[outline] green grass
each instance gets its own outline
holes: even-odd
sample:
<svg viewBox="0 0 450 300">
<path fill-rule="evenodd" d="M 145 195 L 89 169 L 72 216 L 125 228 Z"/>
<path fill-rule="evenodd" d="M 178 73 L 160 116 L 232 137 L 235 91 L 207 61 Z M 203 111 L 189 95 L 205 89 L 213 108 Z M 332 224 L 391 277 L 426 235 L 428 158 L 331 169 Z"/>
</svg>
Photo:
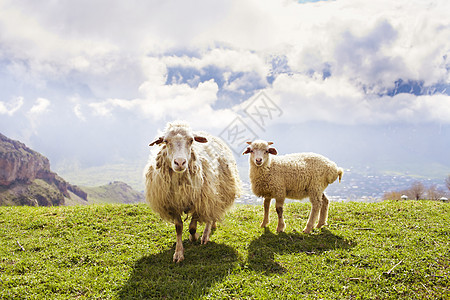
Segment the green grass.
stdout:
<svg viewBox="0 0 450 300">
<path fill-rule="evenodd" d="M 450 259 L 450 205 L 429 201 L 385 202 L 373 204 L 357 203 L 331 203 L 328 229 L 314 231 L 310 236 L 301 233 L 309 212 L 310 204 L 294 203 L 285 205 L 286 233 L 275 233 L 276 221 L 273 206 L 271 210 L 271 223 L 268 229 L 258 228 L 262 217 L 262 207 L 238 205 L 233 208 L 211 236 L 211 241 L 207 246 L 189 242 L 187 227 L 184 231 L 185 261 L 179 264 L 172 263 L 175 237 L 174 226 L 163 222 L 143 204 L 135 205 L 99 205 L 68 207 L 0 207 L 0 299 L 149 299 L 153 298 L 216 299 L 448 299 L 450 295 L 449 287 Z"/>
</svg>

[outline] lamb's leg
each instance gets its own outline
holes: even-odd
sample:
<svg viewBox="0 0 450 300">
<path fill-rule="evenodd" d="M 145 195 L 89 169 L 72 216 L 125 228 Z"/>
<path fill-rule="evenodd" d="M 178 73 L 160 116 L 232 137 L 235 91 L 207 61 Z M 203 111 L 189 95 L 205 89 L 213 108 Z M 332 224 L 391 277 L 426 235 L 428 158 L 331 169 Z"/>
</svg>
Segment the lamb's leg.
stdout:
<svg viewBox="0 0 450 300">
<path fill-rule="evenodd" d="M 210 234 L 211 232 L 212 222 L 207 222 L 205 226 L 205 227 L 201 240 L 201 244 L 206 244 L 209 240 Z"/>
<path fill-rule="evenodd" d="M 198 216 L 197 214 L 193 214 L 189 227 L 190 236 L 189 237 L 190 241 L 195 241 L 199 238 L 199 234 L 197 233 L 196 232 L 197 228 Z"/>
<path fill-rule="evenodd" d="M 316 228 L 320 228 L 328 225 L 327 222 L 328 213 L 329 201 L 325 194 L 323 192 L 322 197 L 322 206 L 320 211 L 319 220 L 317 225 Z"/>
<path fill-rule="evenodd" d="M 280 199 L 276 199 L 276 210 L 278 217 L 277 233 L 278 232 L 282 232 L 284 231 L 286 226 L 283 217 L 283 207 L 285 199 L 283 198 L 278 198 Z"/>
<path fill-rule="evenodd" d="M 318 217 L 318 215 L 321 209 L 321 204 L 322 196 L 321 198 L 322 193 L 314 193 L 309 196 L 311 204 L 311 210 L 308 221 L 306 226 L 303 230 L 303 232 L 307 234 L 311 232 Z"/>
<path fill-rule="evenodd" d="M 266 227 L 269 222 L 269 210 L 270 206 L 271 198 L 265 198 L 264 203 L 264 218 L 260 226 L 262 228 Z"/>
<path fill-rule="evenodd" d="M 184 260 L 184 250 L 182 242 L 182 237 L 183 223 L 180 215 L 178 215 L 175 220 L 176 238 L 176 247 L 175 252 L 173 257 L 173 261 L 178 263 Z"/>
</svg>

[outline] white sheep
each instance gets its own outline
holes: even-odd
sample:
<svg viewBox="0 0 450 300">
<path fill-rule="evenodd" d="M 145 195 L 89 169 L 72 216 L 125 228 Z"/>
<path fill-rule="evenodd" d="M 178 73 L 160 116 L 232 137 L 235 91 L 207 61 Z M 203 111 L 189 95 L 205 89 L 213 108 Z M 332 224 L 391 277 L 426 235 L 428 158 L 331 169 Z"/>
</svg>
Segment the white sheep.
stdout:
<svg viewBox="0 0 450 300">
<path fill-rule="evenodd" d="M 264 197 L 264 218 L 260 227 L 265 227 L 269 222 L 269 211 L 270 203 L 272 198 L 276 198 L 276 211 L 278 215 L 278 222 L 277 231 L 282 232 L 285 228 L 285 223 L 283 217 L 283 207 L 285 198 L 296 199 L 300 200 L 304 198 L 309 197 L 312 206 L 308 221 L 306 226 L 303 230 L 304 233 L 310 233 L 318 217 L 319 220 L 317 226 L 318 229 L 327 224 L 328 211 L 329 201 L 324 192 L 327 186 L 332 183 L 338 178 L 340 183 L 343 173 L 343 169 L 336 166 L 336 164 L 323 156 L 313 153 L 302 153 L 290 154 L 282 156 L 271 156 L 277 154 L 277 150 L 271 146 L 272 142 L 259 140 L 252 142 L 247 142 L 249 145 L 243 154 L 250 153 L 249 163 L 250 165 L 249 174 L 252 190 L 255 195 L 260 197 Z"/>
<path fill-rule="evenodd" d="M 167 124 L 164 134 L 149 145 L 162 145 L 156 156 L 151 156 L 146 169 L 146 199 L 152 209 L 160 214 L 161 218 L 175 224 L 176 234 L 176 247 L 173 262 L 181 262 L 184 258 L 184 251 L 182 240 L 183 221 L 181 217 L 183 213 L 192 217 L 189 227 L 191 241 L 197 240 L 199 236 L 196 232 L 198 222 L 206 224 L 201 240 L 201 244 L 206 244 L 209 240 L 211 228 L 215 226 L 215 222 L 222 219 L 226 211 L 234 202 L 235 198 L 239 197 L 241 185 L 234 157 L 225 143 L 218 138 L 204 132 L 193 133 L 188 123 L 178 121 Z"/>
</svg>

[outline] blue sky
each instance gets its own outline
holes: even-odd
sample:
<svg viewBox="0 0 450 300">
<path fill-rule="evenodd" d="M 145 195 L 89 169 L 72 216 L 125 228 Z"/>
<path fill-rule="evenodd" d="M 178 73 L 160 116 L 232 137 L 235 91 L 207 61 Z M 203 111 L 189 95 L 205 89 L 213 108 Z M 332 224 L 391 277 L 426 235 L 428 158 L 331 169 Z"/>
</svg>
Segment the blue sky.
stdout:
<svg viewBox="0 0 450 300">
<path fill-rule="evenodd" d="M 415 173 L 432 164 L 443 174 L 450 168 L 448 152 L 450 145 L 450 1 L 355 1 L 195 1 L 189 4 L 183 1 L 70 1 L 48 2 L 0 0 L 0 132 L 12 138 L 21 140 L 50 158 L 54 167 L 70 161 L 85 167 L 131 160 L 144 160 L 148 153 L 148 144 L 171 119 L 188 120 L 194 129 L 220 134 L 238 117 L 259 137 L 273 140 L 281 153 L 300 151 L 313 151 L 324 153 L 345 166 L 366 165 L 381 169 L 414 166 Z M 261 129 L 244 111 L 262 91 L 283 113 L 271 119 Z"/>
</svg>

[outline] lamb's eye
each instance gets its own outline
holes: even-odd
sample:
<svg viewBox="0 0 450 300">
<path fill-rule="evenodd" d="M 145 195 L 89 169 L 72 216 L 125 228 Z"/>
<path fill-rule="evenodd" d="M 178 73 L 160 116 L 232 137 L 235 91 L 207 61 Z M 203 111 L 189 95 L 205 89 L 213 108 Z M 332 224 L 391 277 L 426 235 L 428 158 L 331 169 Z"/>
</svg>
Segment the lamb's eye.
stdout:
<svg viewBox="0 0 450 300">
<path fill-rule="evenodd" d="M 269 152 L 270 151 L 266 150 L 265 153 L 268 154 Z"/>
</svg>

